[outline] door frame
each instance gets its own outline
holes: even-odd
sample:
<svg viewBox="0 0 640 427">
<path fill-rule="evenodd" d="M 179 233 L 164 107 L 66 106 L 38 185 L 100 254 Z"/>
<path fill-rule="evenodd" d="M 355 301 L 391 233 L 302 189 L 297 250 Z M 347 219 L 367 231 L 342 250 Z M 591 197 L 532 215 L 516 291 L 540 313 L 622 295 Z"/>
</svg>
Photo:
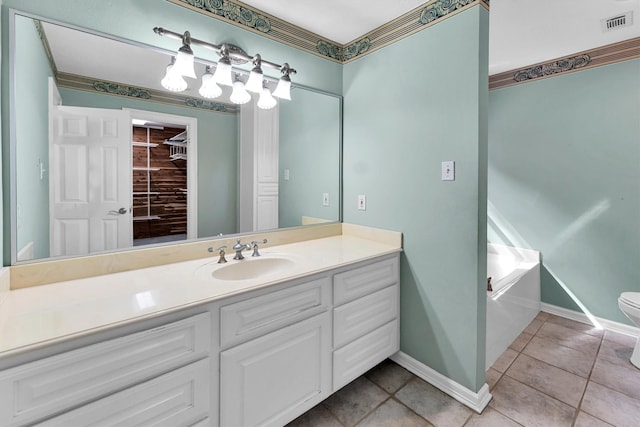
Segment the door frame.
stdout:
<svg viewBox="0 0 640 427">
<path fill-rule="evenodd" d="M 187 239 L 196 239 L 198 236 L 198 207 L 197 203 L 198 199 L 197 160 L 197 139 L 198 135 L 197 126 L 197 118 L 193 117 L 175 115 L 144 110 L 123 108 L 123 110 L 129 111 L 131 119 L 135 119 L 156 122 L 183 125 L 187 127 L 189 141 L 189 145 L 187 149 Z"/>
</svg>

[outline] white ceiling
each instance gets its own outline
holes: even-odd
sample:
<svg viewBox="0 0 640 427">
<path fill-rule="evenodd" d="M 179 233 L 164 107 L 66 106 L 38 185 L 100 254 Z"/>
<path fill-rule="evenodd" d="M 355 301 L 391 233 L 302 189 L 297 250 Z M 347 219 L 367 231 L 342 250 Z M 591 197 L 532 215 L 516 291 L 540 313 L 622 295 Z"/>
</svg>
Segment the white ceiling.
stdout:
<svg viewBox="0 0 640 427">
<path fill-rule="evenodd" d="M 489 72 L 493 74 L 525 66 L 631 38 L 640 36 L 640 25 L 636 23 L 631 27 L 617 29 L 607 34 L 602 31 L 601 20 L 629 11 L 634 11 L 634 21 L 640 21 L 640 0 L 490 0 L 490 45 Z M 346 44 L 409 11 L 427 2 L 420 0 L 322 0 L 244 0 L 244 3 L 336 42 Z"/>
</svg>

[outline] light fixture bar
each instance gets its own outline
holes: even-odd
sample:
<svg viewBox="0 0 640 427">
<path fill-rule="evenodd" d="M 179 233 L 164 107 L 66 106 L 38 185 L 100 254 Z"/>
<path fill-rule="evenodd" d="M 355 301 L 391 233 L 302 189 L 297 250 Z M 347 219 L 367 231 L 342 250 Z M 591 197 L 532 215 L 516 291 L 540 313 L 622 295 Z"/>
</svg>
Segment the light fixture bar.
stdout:
<svg viewBox="0 0 640 427">
<path fill-rule="evenodd" d="M 200 46 L 214 51 L 219 55 L 221 55 L 226 46 L 228 55 L 231 58 L 232 62 L 241 64 L 253 61 L 255 55 L 249 55 L 240 49 L 234 49 L 235 46 L 228 44 L 224 44 L 218 45 L 194 38 L 189 36 L 190 44 Z M 152 31 L 161 36 L 165 36 L 182 41 L 186 35 L 171 31 L 161 27 L 155 27 Z M 282 65 L 277 63 L 262 59 L 260 64 L 282 71 L 284 65 L 286 65 L 289 75 L 293 75 L 297 73 L 295 69 L 291 68 L 286 64 Z"/>
</svg>

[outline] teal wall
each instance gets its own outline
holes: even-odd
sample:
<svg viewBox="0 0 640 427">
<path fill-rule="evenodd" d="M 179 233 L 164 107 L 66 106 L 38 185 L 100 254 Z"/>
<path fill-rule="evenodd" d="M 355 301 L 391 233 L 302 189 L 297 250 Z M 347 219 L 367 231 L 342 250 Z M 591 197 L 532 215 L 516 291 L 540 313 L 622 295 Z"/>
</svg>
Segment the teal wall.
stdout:
<svg viewBox="0 0 640 427">
<path fill-rule="evenodd" d="M 59 88 L 64 105 L 114 109 L 129 108 L 182 116 L 195 117 L 198 121 L 198 237 L 214 236 L 220 233 L 227 234 L 237 233 L 237 194 L 238 152 L 237 143 L 238 115 L 212 112 L 202 109 L 195 109 L 145 101 L 129 98 L 63 88 Z"/>
<path fill-rule="evenodd" d="M 30 242 L 34 242 L 34 257 L 40 258 L 49 256 L 49 216 L 42 213 L 49 211 L 49 152 L 48 145 L 49 135 L 48 104 L 48 78 L 54 76 L 33 21 L 29 19 L 17 19 L 15 28 L 16 38 L 25 48 L 18 51 L 15 57 L 15 90 L 19 95 L 15 98 L 16 139 L 25 142 L 18 146 L 16 169 L 18 173 L 16 180 L 17 192 L 17 245 L 18 251 Z M 47 170 L 41 178 L 40 174 L 39 161 L 43 163 L 43 168 Z"/>
<path fill-rule="evenodd" d="M 617 307 L 617 298 L 622 291 L 640 291 L 640 227 L 638 223 L 640 213 L 640 60 L 632 60 L 491 91 L 489 97 L 489 201 L 491 206 L 489 218 L 490 240 L 541 250 L 543 259 L 542 282 L 542 298 L 544 302 L 576 310 L 583 309 L 572 300 L 571 293 L 592 315 L 616 321 L 630 323 Z"/>
<path fill-rule="evenodd" d="M 486 125 L 487 79 L 488 11 L 478 5 L 402 40 L 345 65 L 344 70 L 344 221 L 400 231 L 404 236 L 401 272 L 401 348 L 403 352 L 470 389 L 478 391 L 484 383 L 486 287 Z M 456 160 L 456 180 L 451 182 L 440 181 L 441 163 L 445 160 Z M 356 210 L 358 193 L 367 195 L 367 211 Z"/>
<path fill-rule="evenodd" d="M 294 90 L 292 94 L 296 102 L 281 102 L 280 107 L 279 156 L 279 227 L 301 226 L 301 216 L 307 216 L 334 221 L 339 221 L 340 190 L 339 171 L 340 146 L 335 142 L 340 140 L 341 125 L 340 116 L 340 99 L 308 90 Z M 322 206 L 323 193 L 329 193 L 329 206 Z M 283 170 L 290 170 L 289 180 L 284 180 Z"/>
</svg>

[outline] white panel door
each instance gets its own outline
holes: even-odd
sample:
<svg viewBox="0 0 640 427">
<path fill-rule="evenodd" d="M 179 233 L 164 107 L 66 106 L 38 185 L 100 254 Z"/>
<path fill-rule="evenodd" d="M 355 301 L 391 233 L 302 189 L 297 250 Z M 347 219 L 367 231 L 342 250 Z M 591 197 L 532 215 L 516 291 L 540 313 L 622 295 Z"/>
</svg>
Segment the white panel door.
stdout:
<svg viewBox="0 0 640 427">
<path fill-rule="evenodd" d="M 51 256 L 80 255 L 95 252 L 132 246 L 131 199 L 131 123 L 128 111 L 78 107 L 58 106 L 53 108 L 51 124 L 52 128 L 50 145 L 51 159 L 50 210 Z"/>
</svg>

